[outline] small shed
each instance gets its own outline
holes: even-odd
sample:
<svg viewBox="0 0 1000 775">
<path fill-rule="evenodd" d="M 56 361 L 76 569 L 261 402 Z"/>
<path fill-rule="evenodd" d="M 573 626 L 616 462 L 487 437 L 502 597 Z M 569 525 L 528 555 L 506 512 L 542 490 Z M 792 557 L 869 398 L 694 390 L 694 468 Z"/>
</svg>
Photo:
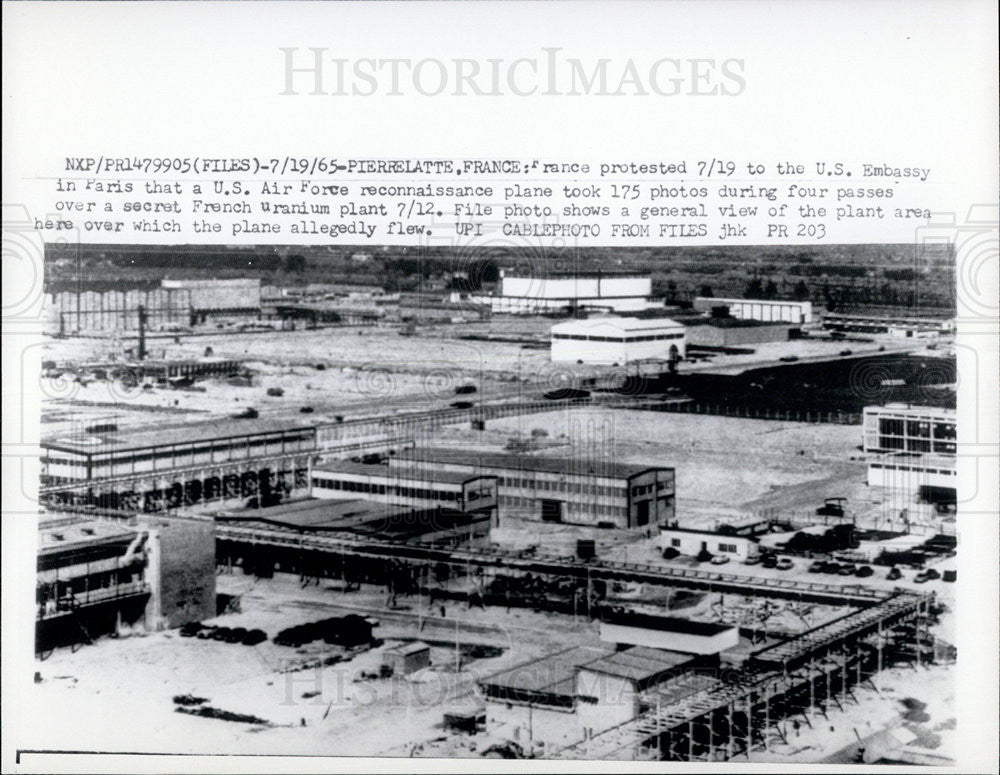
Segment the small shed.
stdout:
<svg viewBox="0 0 1000 775">
<path fill-rule="evenodd" d="M 409 675 L 419 670 L 430 666 L 430 645 L 420 641 L 415 641 L 386 649 L 383 653 L 382 662 L 383 668 L 391 668 L 393 674 Z"/>
</svg>

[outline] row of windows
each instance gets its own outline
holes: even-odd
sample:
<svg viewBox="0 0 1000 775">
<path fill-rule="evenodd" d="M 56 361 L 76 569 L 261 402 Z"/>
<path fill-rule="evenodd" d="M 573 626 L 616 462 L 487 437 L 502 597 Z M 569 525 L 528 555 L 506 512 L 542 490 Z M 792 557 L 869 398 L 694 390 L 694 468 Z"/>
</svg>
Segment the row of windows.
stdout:
<svg viewBox="0 0 1000 775">
<path fill-rule="evenodd" d="M 93 466 L 121 465 L 152 460 L 183 458 L 210 453 L 235 451 L 241 452 L 279 444 L 283 448 L 303 442 L 312 442 L 313 438 L 311 434 L 296 434 L 283 436 L 278 435 L 250 440 L 244 438 L 225 441 L 213 444 L 203 444 L 187 447 L 167 447 L 129 454 L 128 452 L 106 454 L 101 456 L 91 456 L 90 461 Z M 48 457 L 41 457 L 42 463 L 84 465 L 84 460 L 78 459 L 78 463 L 71 459 Z"/>
<path fill-rule="evenodd" d="M 872 463 L 870 468 L 882 470 L 911 471 L 919 473 L 934 474 L 940 474 L 953 476 L 957 476 L 957 471 L 953 469 L 936 469 L 917 466 L 910 466 L 895 464 L 890 464 Z"/>
<path fill-rule="evenodd" d="M 616 337 L 608 336 L 585 335 L 563 334 L 553 333 L 551 338 L 561 340 L 627 343 L 672 340 L 683 339 L 685 335 L 681 333 L 646 335 L 636 335 Z"/>
<path fill-rule="evenodd" d="M 717 551 L 725 553 L 738 553 L 738 545 L 733 543 L 717 543 Z M 682 543 L 680 538 L 671 538 L 670 543 L 671 547 L 677 548 L 681 547 Z"/>
<path fill-rule="evenodd" d="M 934 422 L 932 435 L 932 423 L 928 421 L 907 419 L 879 418 L 879 434 L 894 436 L 906 436 L 919 438 L 956 439 L 957 435 L 957 425 L 953 422 Z"/>
<path fill-rule="evenodd" d="M 612 497 L 628 497 L 628 488 L 589 484 L 581 484 L 543 480 L 523 479 L 512 477 L 500 478 L 499 483 L 507 487 L 521 489 L 530 489 L 553 492 L 570 493 Z"/>
<path fill-rule="evenodd" d="M 606 506 L 591 502 L 573 504 L 569 510 L 574 513 L 589 512 L 624 518 L 627 518 L 627 507 Z M 499 499 L 499 505 L 504 506 L 536 509 L 540 507 L 541 499 L 530 498 L 518 496 L 501 495 Z"/>
<path fill-rule="evenodd" d="M 654 484 L 652 483 L 642 485 L 636 485 L 631 488 L 631 493 L 633 497 L 635 497 L 650 494 L 654 491 Z M 664 481 L 659 481 L 655 483 L 655 488 L 657 492 L 662 492 L 668 488 L 668 483 Z"/>
<path fill-rule="evenodd" d="M 57 465 L 64 465 L 78 467 L 85 467 L 85 461 L 81 459 L 64 458 L 60 458 L 48 456 L 43 456 L 39 459 L 42 464 Z"/>
<path fill-rule="evenodd" d="M 429 500 L 433 500 L 457 502 L 461 499 L 461 493 L 454 491 L 446 491 L 381 484 L 374 484 L 367 482 L 343 481 L 313 477 L 313 486 L 318 488 L 349 492 L 353 492 L 395 496 Z"/>
<path fill-rule="evenodd" d="M 901 450 L 916 452 L 932 452 L 946 454 L 956 454 L 958 445 L 953 441 L 942 441 L 936 440 L 932 443 L 929 439 L 923 438 L 897 437 L 893 436 L 879 436 L 879 448 Z"/>
</svg>

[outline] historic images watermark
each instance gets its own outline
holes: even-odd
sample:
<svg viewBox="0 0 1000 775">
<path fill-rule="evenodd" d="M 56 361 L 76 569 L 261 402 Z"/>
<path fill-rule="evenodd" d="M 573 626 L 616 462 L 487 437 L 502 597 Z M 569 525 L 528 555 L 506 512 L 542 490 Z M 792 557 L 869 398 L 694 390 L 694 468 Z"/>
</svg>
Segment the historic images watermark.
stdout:
<svg viewBox="0 0 1000 775">
<path fill-rule="evenodd" d="M 283 87 L 280 96 L 348 96 L 357 97 L 390 96 L 514 97 L 645 96 L 657 97 L 702 96 L 739 97 L 747 88 L 745 60 L 737 58 L 677 58 L 666 56 L 653 59 L 592 58 L 587 60 L 562 55 L 562 47 L 544 47 L 537 55 L 514 58 L 411 58 L 341 57 L 329 47 L 279 47 Z"/>
</svg>

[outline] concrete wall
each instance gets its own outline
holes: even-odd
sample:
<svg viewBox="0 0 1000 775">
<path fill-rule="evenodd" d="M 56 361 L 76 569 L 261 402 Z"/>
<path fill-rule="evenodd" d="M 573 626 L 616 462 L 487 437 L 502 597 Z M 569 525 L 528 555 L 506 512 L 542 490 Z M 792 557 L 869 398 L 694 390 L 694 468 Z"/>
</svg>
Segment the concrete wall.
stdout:
<svg viewBox="0 0 1000 775">
<path fill-rule="evenodd" d="M 507 703 L 490 699 L 486 703 L 486 728 L 487 734 L 516 742 L 524 748 L 530 748 L 532 743 L 544 743 L 547 748 L 558 748 L 578 741 L 583 738 L 582 728 L 576 712 L 572 709 L 563 710 L 517 703 Z"/>
<path fill-rule="evenodd" d="M 152 589 L 147 618 L 153 627 L 178 627 L 186 623 L 211 618 L 216 615 L 216 567 L 214 522 L 211 518 L 180 516 L 139 517 L 140 524 L 150 529 L 148 579 Z"/>
<path fill-rule="evenodd" d="M 954 460 L 936 459 L 925 460 L 918 458 L 895 458 L 891 456 L 884 456 L 882 460 L 870 462 L 868 466 L 867 483 L 871 486 L 917 494 L 922 487 L 948 488 L 958 488 L 958 478 Z"/>
<path fill-rule="evenodd" d="M 719 347 L 771 342 L 789 340 L 789 326 L 780 324 L 761 326 L 716 326 L 708 324 L 688 326 L 687 331 L 687 340 L 690 344 Z"/>
<path fill-rule="evenodd" d="M 577 672 L 577 696 L 594 698 L 598 701 L 594 703 L 584 700 L 578 700 L 577 711 L 583 737 L 590 737 L 612 727 L 633 719 L 638 715 L 638 696 L 633 682 L 628 679 L 582 669 Z"/>
</svg>

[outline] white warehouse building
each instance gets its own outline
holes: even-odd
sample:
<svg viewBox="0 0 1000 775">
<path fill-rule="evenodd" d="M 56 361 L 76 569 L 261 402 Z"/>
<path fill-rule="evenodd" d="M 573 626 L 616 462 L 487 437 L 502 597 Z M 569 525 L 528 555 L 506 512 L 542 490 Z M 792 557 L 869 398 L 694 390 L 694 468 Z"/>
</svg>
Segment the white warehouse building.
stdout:
<svg viewBox="0 0 1000 775">
<path fill-rule="evenodd" d="M 634 312 L 652 308 L 662 308 L 664 300 L 652 298 L 652 278 L 647 274 L 624 272 L 591 272 L 557 273 L 541 276 L 522 274 L 501 270 L 500 293 L 496 295 L 471 297 L 471 301 L 490 305 L 492 312 L 514 314 L 536 314 L 585 308 L 610 312 Z"/>
<path fill-rule="evenodd" d="M 571 321 L 551 326 L 551 361 L 556 362 L 579 362 L 601 365 L 623 364 L 627 362 L 648 359 L 659 359 L 684 358 L 686 351 L 686 326 L 667 318 L 651 319 L 641 319 L 630 317 L 603 317 Z"/>
</svg>

